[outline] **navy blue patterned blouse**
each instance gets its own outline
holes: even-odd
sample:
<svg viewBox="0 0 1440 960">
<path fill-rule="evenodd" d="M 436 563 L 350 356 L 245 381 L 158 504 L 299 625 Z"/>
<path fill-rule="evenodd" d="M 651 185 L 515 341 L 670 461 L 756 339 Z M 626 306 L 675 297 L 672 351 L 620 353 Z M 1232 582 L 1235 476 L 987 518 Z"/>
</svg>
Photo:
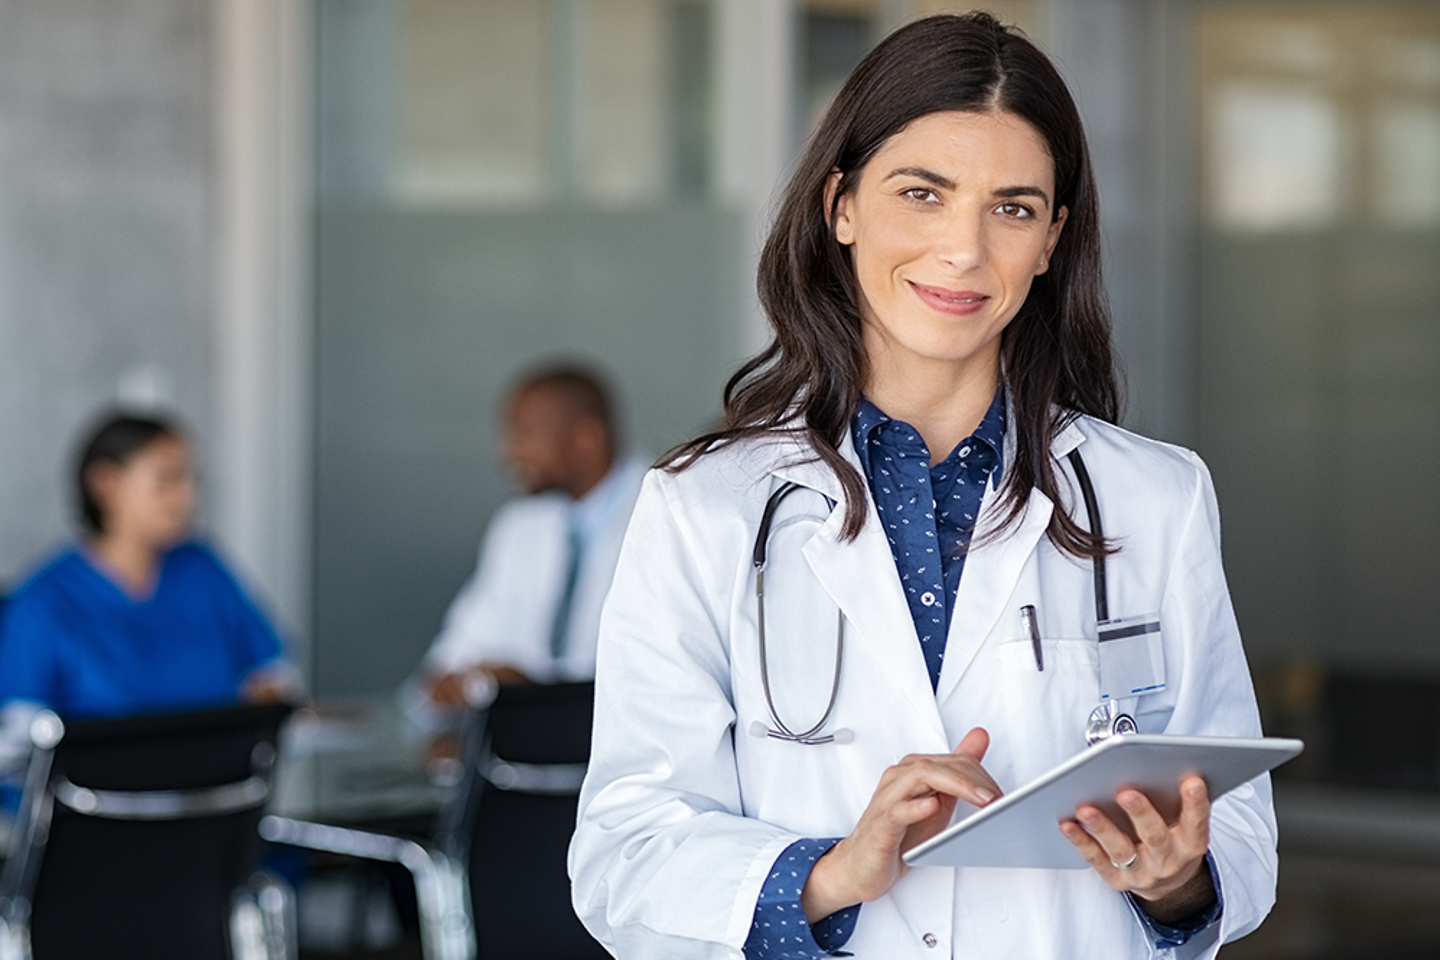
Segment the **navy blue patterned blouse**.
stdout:
<svg viewBox="0 0 1440 960">
<path fill-rule="evenodd" d="M 1005 394 L 999 389 L 975 433 L 956 446 L 940 463 L 930 467 L 931 452 L 920 435 L 910 424 L 891 418 L 863 397 L 852 426 L 856 451 L 870 485 L 878 515 L 887 537 L 934 689 L 939 681 L 945 646 L 967 548 L 973 534 L 984 494 L 991 479 L 998 486 L 1003 470 L 1003 439 L 1006 427 Z"/>
</svg>

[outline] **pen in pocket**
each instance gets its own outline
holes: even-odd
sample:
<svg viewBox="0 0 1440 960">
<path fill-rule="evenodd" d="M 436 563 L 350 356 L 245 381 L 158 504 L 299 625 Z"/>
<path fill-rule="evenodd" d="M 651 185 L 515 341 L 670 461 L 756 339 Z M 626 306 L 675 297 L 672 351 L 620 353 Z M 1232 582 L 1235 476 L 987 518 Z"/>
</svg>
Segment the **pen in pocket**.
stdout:
<svg viewBox="0 0 1440 960">
<path fill-rule="evenodd" d="M 1028 604 L 1021 607 L 1020 612 L 1023 624 L 1029 635 L 1037 670 L 1043 672 L 1044 668 L 1043 650 L 1037 621 L 1036 610 L 1034 606 Z"/>
</svg>

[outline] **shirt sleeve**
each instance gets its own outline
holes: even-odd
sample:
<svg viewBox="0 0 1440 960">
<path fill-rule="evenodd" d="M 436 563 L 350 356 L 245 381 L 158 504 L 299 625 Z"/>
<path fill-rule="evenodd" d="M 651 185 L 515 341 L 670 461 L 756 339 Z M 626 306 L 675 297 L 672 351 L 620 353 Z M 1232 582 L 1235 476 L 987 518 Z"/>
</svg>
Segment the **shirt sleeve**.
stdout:
<svg viewBox="0 0 1440 960">
<path fill-rule="evenodd" d="M 817 839 L 806 838 L 792 843 L 777 858 L 762 887 L 755 911 L 751 931 L 744 946 L 745 960 L 811 960 L 818 957 L 849 955 L 838 952 L 853 934 L 861 905 L 844 908 L 812 925 L 807 920 L 801 904 L 801 894 L 809 875 L 818 859 L 838 842 L 839 838 Z"/>
<path fill-rule="evenodd" d="M 1223 913 L 1223 897 L 1220 878 L 1213 856 L 1207 852 L 1204 863 L 1210 874 L 1216 895 L 1215 901 L 1201 910 L 1173 924 L 1161 924 L 1150 917 L 1132 894 L 1125 894 L 1139 920 L 1149 933 L 1157 949 L 1177 948 L 1184 945 L 1192 938 L 1203 932 L 1220 919 Z"/>
<path fill-rule="evenodd" d="M 62 631 L 61 625 L 55 622 L 47 605 L 27 589 L 4 604 L 3 625 L 0 629 L 0 705 L 14 700 L 35 702 L 57 707 L 61 695 L 59 666 L 56 657 L 62 645 L 56 641 Z"/>
<path fill-rule="evenodd" d="M 535 679 L 545 681 L 553 675 L 554 667 L 549 648 L 549 627 L 561 572 L 559 554 L 564 544 L 562 514 L 548 498 L 527 497 L 503 506 L 489 522 L 478 552 L 476 568 L 447 608 L 442 627 L 426 656 L 423 669 L 433 674 L 459 673 L 490 659 L 516 668 Z"/>
<path fill-rule="evenodd" d="M 212 571 L 226 597 L 225 605 L 227 609 L 225 631 L 232 645 L 232 655 L 236 657 L 238 681 L 242 683 L 249 674 L 259 668 L 273 664 L 283 656 L 283 647 L 277 632 L 234 575 L 216 553 L 207 547 L 199 547 L 212 566 Z"/>
</svg>

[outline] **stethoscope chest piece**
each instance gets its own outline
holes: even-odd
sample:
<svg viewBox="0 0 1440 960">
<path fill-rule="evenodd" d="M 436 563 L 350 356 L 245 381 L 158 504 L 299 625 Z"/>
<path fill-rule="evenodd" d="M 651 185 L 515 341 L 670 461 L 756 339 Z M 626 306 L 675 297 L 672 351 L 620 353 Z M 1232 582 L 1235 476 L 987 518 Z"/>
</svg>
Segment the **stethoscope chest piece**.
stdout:
<svg viewBox="0 0 1440 960">
<path fill-rule="evenodd" d="M 1085 736 L 1087 746 L 1093 746 L 1113 736 L 1138 733 L 1138 727 L 1133 717 L 1129 714 L 1120 711 L 1117 703 L 1113 700 L 1107 700 L 1091 712 L 1086 725 Z"/>
</svg>

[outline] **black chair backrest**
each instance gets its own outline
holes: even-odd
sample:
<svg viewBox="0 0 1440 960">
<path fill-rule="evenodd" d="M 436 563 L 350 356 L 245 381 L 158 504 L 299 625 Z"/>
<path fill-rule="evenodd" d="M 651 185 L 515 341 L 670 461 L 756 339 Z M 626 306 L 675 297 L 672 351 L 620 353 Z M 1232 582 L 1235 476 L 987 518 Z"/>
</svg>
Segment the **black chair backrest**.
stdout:
<svg viewBox="0 0 1440 960">
<path fill-rule="evenodd" d="M 494 775 L 482 786 L 470 832 L 468 859 L 473 914 L 479 955 L 490 960 L 579 960 L 609 957 L 585 930 L 572 910 L 566 858 L 577 815 L 578 791 L 550 785 L 530 793 L 521 775 L 518 784 Z M 589 758 L 594 697 L 593 682 L 501 688 L 486 716 L 485 738 L 490 752 L 481 765 L 503 762 L 508 769 L 556 767 L 560 784 L 567 780 L 567 767 L 584 764 Z"/>
<path fill-rule="evenodd" d="M 56 750 L 49 783 L 57 798 L 32 900 L 31 937 L 36 960 L 106 957 L 228 958 L 230 953 L 228 920 L 234 892 L 246 882 L 258 863 L 258 826 L 264 795 L 242 787 L 269 784 L 280 730 L 292 707 L 275 704 L 74 723 Z M 221 800 L 221 813 L 165 812 L 163 803 L 136 819 L 133 811 L 118 818 L 106 815 L 107 801 L 122 802 L 136 791 L 149 793 L 152 809 L 159 791 L 181 797 L 214 796 L 204 788 L 237 787 Z"/>
</svg>

